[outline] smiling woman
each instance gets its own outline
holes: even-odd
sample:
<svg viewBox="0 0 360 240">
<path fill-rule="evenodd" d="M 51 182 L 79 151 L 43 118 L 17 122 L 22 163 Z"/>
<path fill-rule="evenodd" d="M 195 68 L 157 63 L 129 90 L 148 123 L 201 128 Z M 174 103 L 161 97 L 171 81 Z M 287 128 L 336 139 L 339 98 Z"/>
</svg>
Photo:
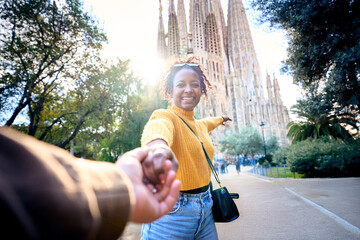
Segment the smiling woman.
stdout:
<svg viewBox="0 0 360 240">
<path fill-rule="evenodd" d="M 199 120 L 195 120 L 194 115 L 194 109 L 199 102 L 202 96 L 206 97 L 211 85 L 205 73 L 206 72 L 203 66 L 199 64 L 196 58 L 192 57 L 191 58 L 177 62 L 171 66 L 167 75 L 163 82 L 163 95 L 167 99 L 172 101 L 168 109 L 159 109 L 154 111 L 143 131 L 141 142 L 143 146 L 149 146 L 164 145 L 170 147 L 178 160 L 179 166 L 177 173 L 177 177 L 181 182 L 181 193 L 173 210 L 167 215 L 159 220 L 152 223 L 143 225 L 142 232 L 142 239 L 218 239 L 212 212 L 212 200 L 209 187 L 211 172 L 203 150 L 203 146 L 211 159 L 213 159 L 214 153 L 214 148 L 210 139 L 209 132 L 227 121 L 232 121 L 228 116 L 207 118 Z M 146 175 L 148 179 L 154 179 L 158 163 L 145 160 L 147 166 L 153 166 L 153 170 Z M 183 121 L 192 128 L 196 136 L 188 128 Z"/>
</svg>

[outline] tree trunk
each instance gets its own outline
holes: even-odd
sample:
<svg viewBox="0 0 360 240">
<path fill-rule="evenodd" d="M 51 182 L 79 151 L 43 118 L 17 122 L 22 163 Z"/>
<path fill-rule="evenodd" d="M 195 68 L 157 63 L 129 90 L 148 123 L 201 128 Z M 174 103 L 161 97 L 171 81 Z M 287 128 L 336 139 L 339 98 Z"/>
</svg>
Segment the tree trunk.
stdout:
<svg viewBox="0 0 360 240">
<path fill-rule="evenodd" d="M 45 137 L 50 131 L 55 124 L 61 120 L 61 118 L 62 118 L 66 115 L 74 114 L 77 112 L 70 112 L 72 113 L 63 114 L 54 120 L 51 125 L 48 126 L 39 138 L 39 140 L 43 140 Z"/>
<path fill-rule="evenodd" d="M 37 131 L 40 118 L 41 111 L 42 111 L 44 106 L 45 96 L 41 96 L 40 99 L 35 105 L 34 111 L 31 111 L 31 106 L 29 103 L 30 121 L 28 133 L 31 136 L 35 136 L 36 131 Z"/>
<path fill-rule="evenodd" d="M 7 126 L 11 126 L 20 112 L 25 108 L 29 101 L 28 99 L 26 102 L 22 103 L 20 102 L 14 111 L 12 115 L 8 121 L 7 121 L 5 125 Z"/>
<path fill-rule="evenodd" d="M 27 82 L 27 83 L 20 101 L 19 100 L 18 106 L 17 106 L 9 120 L 7 121 L 5 125 L 10 126 L 11 126 L 20 112 L 30 103 L 31 99 L 31 94 L 29 91 L 30 88 L 31 90 L 31 83 Z"/>
<path fill-rule="evenodd" d="M 74 139 L 81 127 L 84 123 L 85 121 L 85 117 L 93 111 L 88 110 L 81 118 L 75 129 L 69 138 L 64 141 L 64 142 L 59 145 L 58 146 L 62 148 L 65 148 L 70 142 L 70 141 Z"/>
</svg>

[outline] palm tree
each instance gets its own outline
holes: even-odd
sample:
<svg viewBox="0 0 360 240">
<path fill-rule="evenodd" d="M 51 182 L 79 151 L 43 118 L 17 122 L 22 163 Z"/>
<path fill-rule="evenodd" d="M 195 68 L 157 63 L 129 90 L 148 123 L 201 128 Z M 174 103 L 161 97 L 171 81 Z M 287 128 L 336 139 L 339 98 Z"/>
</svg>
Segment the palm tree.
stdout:
<svg viewBox="0 0 360 240">
<path fill-rule="evenodd" d="M 292 121 L 287 125 L 288 131 L 287 137 L 291 139 L 293 143 L 294 142 L 302 141 L 311 138 L 316 139 L 322 136 L 327 136 L 331 138 L 335 138 L 345 140 L 351 139 L 352 135 L 346 130 L 346 128 L 339 123 L 323 122 L 324 123 L 318 122 L 308 122 L 304 121 L 296 122 Z"/>
<path fill-rule="evenodd" d="M 302 100 L 292 107 L 292 112 L 298 115 L 303 120 L 299 121 L 291 121 L 287 126 L 288 132 L 286 136 L 294 142 L 302 141 L 306 139 L 311 138 L 316 139 L 322 136 L 327 136 L 333 138 L 340 139 L 346 141 L 353 139 L 353 135 L 346 128 L 350 126 L 358 132 L 358 128 L 356 124 L 356 120 L 354 118 L 348 117 L 349 113 L 339 116 L 332 115 L 329 111 L 316 101 Z"/>
</svg>

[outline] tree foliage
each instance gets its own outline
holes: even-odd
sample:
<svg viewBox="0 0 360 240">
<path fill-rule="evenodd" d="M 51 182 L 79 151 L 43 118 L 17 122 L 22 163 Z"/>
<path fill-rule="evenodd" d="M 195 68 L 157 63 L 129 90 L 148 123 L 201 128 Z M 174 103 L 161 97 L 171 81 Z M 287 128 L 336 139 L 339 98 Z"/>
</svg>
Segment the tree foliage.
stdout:
<svg viewBox="0 0 360 240">
<path fill-rule="evenodd" d="M 43 115 L 44 109 L 53 107 L 51 102 L 63 98 L 67 87 L 72 84 L 77 75 L 77 71 L 84 69 L 90 64 L 98 62 L 97 53 L 106 39 L 105 34 L 98 28 L 94 19 L 82 10 L 82 3 L 78 0 L 66 0 L 62 1 L 44 0 L 6 0 L 0 2 L 0 111 L 5 114 L 1 116 L 6 125 L 12 125 L 22 111 L 26 114 L 28 123 L 26 133 L 36 135 Z M 62 112 L 52 118 L 60 120 L 65 117 L 71 117 L 70 113 Z"/>
<path fill-rule="evenodd" d="M 162 100 L 160 94 L 160 85 L 153 86 L 146 86 L 142 89 L 139 85 L 139 90 L 138 94 L 131 97 L 127 103 L 127 107 L 120 124 L 113 124 L 113 131 L 107 132 L 104 138 L 100 142 L 98 146 L 99 160 L 113 162 L 123 153 L 140 146 L 141 135 L 144 127 L 152 113 L 155 109 L 167 107 L 167 102 Z"/>
<path fill-rule="evenodd" d="M 275 151 L 273 155 L 272 162 L 276 165 L 285 165 L 286 163 L 286 157 L 288 152 L 291 145 L 287 145 L 280 148 L 276 151 Z"/>
<path fill-rule="evenodd" d="M 355 176 L 359 176 L 360 160 L 359 141 L 347 144 L 337 139 L 331 139 L 324 137 L 317 139 L 308 139 L 289 146 L 285 149 L 285 153 L 283 152 L 279 154 L 280 160 L 285 156 L 287 165 L 288 164 L 292 172 L 296 172 L 304 174 L 308 177 L 332 177 Z M 276 152 L 274 157 L 278 155 Z"/>
<path fill-rule="evenodd" d="M 292 121 L 287 125 L 288 131 L 287 137 L 291 139 L 294 142 L 302 141 L 311 138 L 316 139 L 325 136 L 332 138 L 340 139 L 346 141 L 351 141 L 358 133 L 358 128 L 356 124 L 356 116 L 351 116 L 351 113 L 348 114 L 340 118 L 332 113 L 330 107 L 325 107 L 328 105 L 322 97 L 321 95 L 316 95 L 308 94 L 308 100 L 298 100 L 297 104 L 292 107 L 292 111 L 300 117 L 301 121 Z"/>
<path fill-rule="evenodd" d="M 275 135 L 271 135 L 266 141 L 265 143 L 266 145 L 266 152 L 270 154 L 272 154 L 280 148 L 279 144 L 279 140 Z"/>
<path fill-rule="evenodd" d="M 263 149 L 263 141 L 261 136 L 257 130 L 250 125 L 241 128 L 239 132 L 231 132 L 219 140 L 220 150 L 225 153 L 232 155 L 243 155 L 244 157 L 251 156 L 262 153 Z"/>
<path fill-rule="evenodd" d="M 279 27 L 285 30 L 289 38 L 288 58 L 285 61 L 285 66 L 283 70 L 292 74 L 294 78 L 294 82 L 300 84 L 304 89 L 321 97 L 323 101 L 319 102 L 325 108 L 331 108 L 326 113 L 330 113 L 340 118 L 344 117 L 347 118 L 359 115 L 360 101 L 360 1 L 354 0 L 345 1 L 341 0 L 253 0 L 251 5 L 261 12 L 260 22 L 270 22 L 271 27 Z M 310 101 L 315 100 L 310 98 L 305 100 Z"/>
<path fill-rule="evenodd" d="M 39 134 L 35 135 L 40 139 L 52 143 L 64 148 L 69 146 L 70 141 L 74 139 L 77 134 L 82 133 L 82 138 L 86 139 L 90 142 L 97 141 L 103 137 L 104 132 L 112 131 L 113 122 L 124 120 L 129 107 L 129 101 L 138 94 L 140 79 L 136 78 L 130 71 L 128 66 L 129 62 L 125 61 L 117 60 L 117 62 L 111 65 L 104 63 L 101 68 L 93 66 L 86 71 L 81 73 L 78 78 L 74 81 L 74 87 L 65 93 L 64 97 L 52 102 L 49 108 L 45 108 L 42 114 L 42 121 L 39 125 Z M 56 118 L 53 116 L 61 116 Z"/>
</svg>

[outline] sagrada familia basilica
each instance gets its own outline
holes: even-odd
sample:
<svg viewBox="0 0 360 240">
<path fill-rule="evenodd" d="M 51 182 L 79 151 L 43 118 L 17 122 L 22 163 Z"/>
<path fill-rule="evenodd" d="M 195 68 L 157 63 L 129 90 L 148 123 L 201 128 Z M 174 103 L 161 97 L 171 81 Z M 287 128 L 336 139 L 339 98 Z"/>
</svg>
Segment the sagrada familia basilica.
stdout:
<svg viewBox="0 0 360 240">
<path fill-rule="evenodd" d="M 220 0 L 190 0 L 189 11 L 186 15 L 184 0 L 177 0 L 177 9 L 173 0 L 169 0 L 167 33 L 165 31 L 162 10 L 161 0 L 160 5 L 157 46 L 158 54 L 165 60 L 179 57 L 196 56 L 207 69 L 209 78 L 214 90 L 210 93 L 208 101 L 201 100 L 196 110 L 196 114 L 199 118 L 212 116 L 227 115 L 234 120 L 227 128 L 231 130 L 236 131 L 247 125 L 251 125 L 261 132 L 264 131 L 265 140 L 273 134 L 277 137 L 280 145 L 288 144 L 286 126 L 290 119 L 286 108 L 281 100 L 278 80 L 274 77 L 266 76 L 266 85 L 267 97 L 264 96 L 264 88 L 247 18 L 242 0 L 228 0 L 227 23 L 225 19 Z M 216 142 L 224 128 L 212 134 L 216 147 Z"/>
</svg>

